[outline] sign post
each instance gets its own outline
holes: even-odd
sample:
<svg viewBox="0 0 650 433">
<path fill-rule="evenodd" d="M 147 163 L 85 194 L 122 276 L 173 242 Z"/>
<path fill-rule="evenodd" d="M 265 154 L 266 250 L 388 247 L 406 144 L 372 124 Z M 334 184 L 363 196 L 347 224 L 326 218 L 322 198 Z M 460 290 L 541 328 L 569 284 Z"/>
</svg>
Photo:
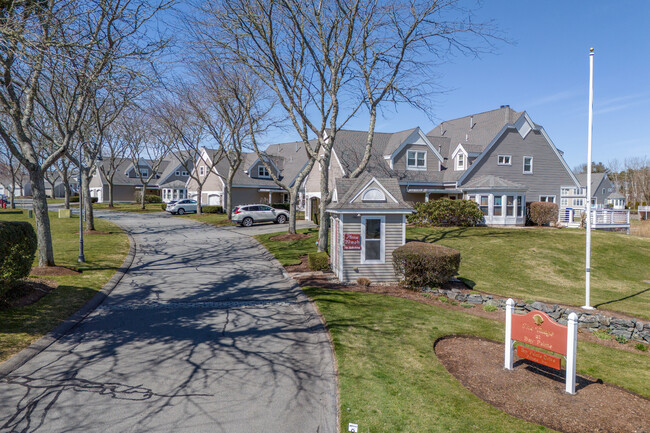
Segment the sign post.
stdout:
<svg viewBox="0 0 650 433">
<path fill-rule="evenodd" d="M 513 340 L 566 356 L 566 393 L 575 394 L 576 355 L 577 344 L 577 332 L 578 316 L 573 312 L 568 317 L 568 325 L 564 326 L 556 323 L 552 318 L 542 311 L 532 311 L 524 315 L 514 315 L 514 302 L 511 298 L 506 303 L 505 357 L 504 362 L 505 369 L 513 370 L 513 351 L 512 346 Z M 518 356 L 549 367 L 559 370 L 561 369 L 561 361 L 559 357 L 518 344 L 517 349 Z"/>
</svg>

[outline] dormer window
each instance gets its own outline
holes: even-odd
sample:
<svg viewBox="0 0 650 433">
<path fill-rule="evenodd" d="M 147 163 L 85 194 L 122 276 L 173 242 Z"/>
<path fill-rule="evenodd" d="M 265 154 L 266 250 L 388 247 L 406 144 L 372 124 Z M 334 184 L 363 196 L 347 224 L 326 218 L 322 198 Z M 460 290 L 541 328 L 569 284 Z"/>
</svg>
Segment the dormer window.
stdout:
<svg viewBox="0 0 650 433">
<path fill-rule="evenodd" d="M 148 170 L 146 169 L 141 169 L 140 172 L 141 177 L 143 178 L 147 178 L 148 176 Z"/>
<path fill-rule="evenodd" d="M 426 151 L 420 151 L 408 150 L 407 153 L 407 169 L 414 170 L 422 170 L 426 169 Z"/>
<path fill-rule="evenodd" d="M 456 161 L 456 170 L 465 170 L 466 163 L 465 154 L 464 154 L 461 152 L 457 154 Z"/>
<path fill-rule="evenodd" d="M 200 176 L 205 176 L 205 168 L 207 167 L 203 166 L 200 166 L 199 168 L 199 172 Z"/>
<path fill-rule="evenodd" d="M 270 175 L 268 171 L 264 165 L 259 165 L 258 168 L 258 177 L 263 178 L 270 178 Z"/>
</svg>

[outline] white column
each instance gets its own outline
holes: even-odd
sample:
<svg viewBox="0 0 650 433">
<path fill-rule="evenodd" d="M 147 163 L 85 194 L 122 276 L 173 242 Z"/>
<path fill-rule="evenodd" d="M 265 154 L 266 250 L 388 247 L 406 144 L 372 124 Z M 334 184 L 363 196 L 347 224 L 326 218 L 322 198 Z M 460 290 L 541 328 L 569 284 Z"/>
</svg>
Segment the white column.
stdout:
<svg viewBox="0 0 650 433">
<path fill-rule="evenodd" d="M 506 314 L 505 337 L 505 351 L 504 368 L 508 370 L 513 370 L 513 352 L 511 335 L 512 331 L 512 315 L 514 312 L 514 307 L 515 303 L 513 299 L 509 298 L 506 303 Z"/>
<path fill-rule="evenodd" d="M 577 339 L 578 317 L 575 312 L 568 315 L 567 346 L 566 369 L 566 384 L 565 391 L 570 394 L 575 394 L 576 372 Z"/>
<path fill-rule="evenodd" d="M 429 200 L 429 193 L 425 193 L 425 202 L 428 202 Z"/>
</svg>

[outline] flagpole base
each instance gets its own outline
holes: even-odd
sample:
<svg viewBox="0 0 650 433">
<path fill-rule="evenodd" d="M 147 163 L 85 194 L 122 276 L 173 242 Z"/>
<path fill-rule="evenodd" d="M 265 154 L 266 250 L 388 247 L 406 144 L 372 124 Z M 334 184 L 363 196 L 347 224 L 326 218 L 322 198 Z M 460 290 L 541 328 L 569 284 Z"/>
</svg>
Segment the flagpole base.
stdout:
<svg viewBox="0 0 650 433">
<path fill-rule="evenodd" d="M 580 308 L 587 310 L 594 310 L 595 308 L 596 307 L 588 306 L 581 306 Z"/>
</svg>

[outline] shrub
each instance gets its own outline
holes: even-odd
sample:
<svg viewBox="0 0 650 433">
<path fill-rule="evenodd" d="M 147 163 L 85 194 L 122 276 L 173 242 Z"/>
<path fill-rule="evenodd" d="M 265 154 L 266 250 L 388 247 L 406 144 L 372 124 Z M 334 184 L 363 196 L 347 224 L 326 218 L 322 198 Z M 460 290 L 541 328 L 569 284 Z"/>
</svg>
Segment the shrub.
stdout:
<svg viewBox="0 0 650 433">
<path fill-rule="evenodd" d="M 161 209 L 164 211 L 166 211 L 167 203 L 162 203 L 161 205 Z"/>
<path fill-rule="evenodd" d="M 482 224 L 484 220 L 483 215 L 476 202 L 469 200 L 453 200 L 446 198 L 419 203 L 415 204 L 415 212 L 408 217 L 410 223 L 420 226 L 476 226 Z"/>
<path fill-rule="evenodd" d="M 319 271 L 324 271 L 329 269 L 329 255 L 325 252 L 318 252 L 314 253 L 308 253 L 308 262 L 310 270 Z"/>
<path fill-rule="evenodd" d="M 276 209 L 286 210 L 289 211 L 290 209 L 290 204 L 288 203 L 274 203 L 270 205 L 270 206 Z"/>
<path fill-rule="evenodd" d="M 621 335 L 619 335 L 615 337 L 615 340 L 619 343 L 624 344 L 628 342 L 628 339 L 625 337 Z"/>
<path fill-rule="evenodd" d="M 498 310 L 498 309 L 499 308 L 494 305 L 490 305 L 488 304 L 483 306 L 484 311 L 489 312 L 494 312 Z"/>
<path fill-rule="evenodd" d="M 611 340 L 612 338 L 608 329 L 603 329 L 593 332 L 593 335 L 600 339 L 607 340 Z"/>
<path fill-rule="evenodd" d="M 470 303 L 464 302 L 460 304 L 462 307 L 467 308 L 472 308 L 476 305 Z"/>
<path fill-rule="evenodd" d="M 222 206 L 202 206 L 201 208 L 201 212 L 211 214 L 222 213 L 224 212 Z"/>
<path fill-rule="evenodd" d="M 27 222 L 0 222 L 0 258 L 0 296 L 14 284 L 16 280 L 23 278 L 29 275 L 33 263 L 37 245 L 37 238 L 34 230 L 31 224 Z"/>
<path fill-rule="evenodd" d="M 371 285 L 371 280 L 367 278 L 363 277 L 359 277 L 356 281 L 359 286 L 368 287 Z"/>
<path fill-rule="evenodd" d="M 556 203 L 546 202 L 531 202 L 530 205 L 530 220 L 535 224 L 539 226 L 545 225 L 554 222 L 558 221 L 558 206 Z"/>
<path fill-rule="evenodd" d="M 399 278 L 403 278 L 403 283 L 408 287 L 412 289 L 416 289 L 427 286 L 438 286 L 443 284 L 457 274 L 460 264 L 460 253 L 456 250 L 444 246 L 422 242 L 409 242 L 393 251 L 393 261 L 395 273 Z"/>
<path fill-rule="evenodd" d="M 160 196 L 153 194 L 145 194 L 144 200 L 145 198 L 145 203 L 162 203 L 162 199 Z M 136 202 L 140 203 L 141 201 L 141 193 L 140 191 L 136 191 L 134 197 Z"/>
<path fill-rule="evenodd" d="M 648 346 L 642 343 L 636 343 L 635 346 L 636 349 L 641 351 L 646 352 L 648 351 Z"/>
<path fill-rule="evenodd" d="M 79 196 L 77 195 L 70 197 L 70 202 L 73 203 L 78 203 L 79 201 Z M 93 203 L 97 203 L 98 199 L 97 197 L 91 197 L 91 202 Z"/>
</svg>

